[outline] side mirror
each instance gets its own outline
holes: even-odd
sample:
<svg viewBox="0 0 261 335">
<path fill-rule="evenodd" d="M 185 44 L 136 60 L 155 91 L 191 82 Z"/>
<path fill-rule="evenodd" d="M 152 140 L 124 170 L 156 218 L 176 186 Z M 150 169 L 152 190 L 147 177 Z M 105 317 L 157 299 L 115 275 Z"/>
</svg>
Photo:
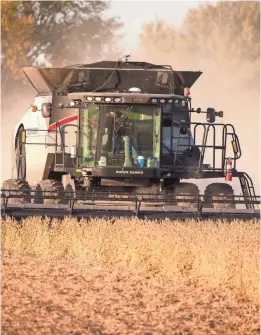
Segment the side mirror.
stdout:
<svg viewBox="0 0 261 335">
<path fill-rule="evenodd" d="M 51 103 L 43 103 L 42 106 L 42 116 L 45 118 L 49 118 L 51 115 L 52 107 Z"/>
<path fill-rule="evenodd" d="M 207 122 L 211 123 L 214 123 L 216 118 L 216 112 L 214 108 L 207 108 L 207 118 L 206 116 Z"/>
</svg>

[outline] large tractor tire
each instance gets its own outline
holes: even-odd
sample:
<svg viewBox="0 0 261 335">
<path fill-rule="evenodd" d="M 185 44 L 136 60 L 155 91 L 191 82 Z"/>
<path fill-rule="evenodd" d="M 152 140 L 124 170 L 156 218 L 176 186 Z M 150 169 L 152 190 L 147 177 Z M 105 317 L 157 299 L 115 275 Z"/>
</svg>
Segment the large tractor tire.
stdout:
<svg viewBox="0 0 261 335">
<path fill-rule="evenodd" d="M 174 193 L 173 193 L 176 198 L 175 203 L 178 206 L 183 207 L 194 208 L 198 207 L 198 199 L 199 191 L 198 186 L 192 183 L 188 183 L 184 182 L 185 183 L 180 183 L 175 186 Z M 186 199 L 190 200 L 190 202 L 186 202 L 182 201 L 182 199 Z"/>
<path fill-rule="evenodd" d="M 11 179 L 4 181 L 3 186 L 4 191 L 3 192 L 3 196 L 1 200 L 2 204 L 6 201 L 6 197 L 11 196 L 13 196 L 8 199 L 8 204 L 23 204 L 30 203 L 31 201 L 31 190 L 29 185 L 27 181 L 23 180 L 15 179 Z M 17 194 L 17 197 L 13 197 L 16 196 Z"/>
<path fill-rule="evenodd" d="M 64 188 L 62 183 L 56 180 L 51 179 L 47 179 L 39 182 L 36 188 L 34 203 L 41 204 L 63 204 L 65 201 L 65 193 Z M 51 198 L 46 198 L 46 197 L 50 197 Z"/>
<path fill-rule="evenodd" d="M 236 206 L 233 202 L 234 196 L 234 192 L 233 187 L 225 183 L 212 183 L 207 186 L 204 193 L 204 199 L 207 203 L 203 204 L 205 208 L 211 208 L 220 209 L 224 208 L 229 209 L 234 209 L 237 207 Z M 226 203 L 212 203 L 212 200 L 222 200 L 222 201 L 226 200 Z"/>
<path fill-rule="evenodd" d="M 20 127 L 16 137 L 15 151 L 16 157 L 16 170 L 17 178 L 18 180 L 22 179 L 26 179 L 26 153 L 25 144 L 21 142 L 21 134 L 24 129 L 24 127 Z"/>
<path fill-rule="evenodd" d="M 148 201 L 152 199 L 155 199 L 155 195 L 158 195 L 158 199 L 160 199 L 164 197 L 164 193 L 161 194 L 160 190 L 158 185 L 149 185 L 147 186 L 139 187 L 135 188 L 135 190 L 133 194 L 137 193 L 138 195 L 139 193 L 139 198 L 140 198 L 144 201 Z"/>
</svg>

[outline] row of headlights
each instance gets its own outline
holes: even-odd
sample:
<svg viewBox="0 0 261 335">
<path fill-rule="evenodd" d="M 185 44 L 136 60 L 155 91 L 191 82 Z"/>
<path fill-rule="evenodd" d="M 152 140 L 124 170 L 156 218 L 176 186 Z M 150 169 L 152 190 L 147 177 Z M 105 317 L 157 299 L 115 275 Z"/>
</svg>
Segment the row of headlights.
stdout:
<svg viewBox="0 0 261 335">
<path fill-rule="evenodd" d="M 171 103 L 170 104 L 174 102 L 174 101 L 173 99 L 160 99 L 152 98 L 151 101 L 153 103 L 159 103 L 163 104 L 167 102 L 167 103 Z M 178 100 L 175 101 L 177 104 L 178 102 Z"/>
<path fill-rule="evenodd" d="M 98 102 L 103 102 L 101 101 L 108 102 L 113 102 L 118 103 L 122 102 L 122 98 L 120 97 L 110 98 L 112 97 L 104 97 L 106 98 L 100 97 L 85 97 L 85 99 L 89 102 L 95 101 Z M 156 104 L 160 103 L 163 104 L 167 103 L 172 104 L 174 101 L 174 99 L 166 99 L 160 98 L 162 99 L 153 98 L 149 100 L 151 103 Z M 77 102 L 75 101 L 71 101 L 69 104 L 70 107 L 73 107 L 77 105 Z M 179 100 L 176 100 L 175 103 L 179 103 Z"/>
<path fill-rule="evenodd" d="M 153 103 L 161 103 L 163 104 L 167 102 L 168 103 L 172 103 L 175 101 L 172 99 L 160 99 L 152 98 L 150 101 Z M 106 102 L 111 102 L 113 101 L 117 103 L 121 102 L 121 98 L 119 97 L 112 98 L 108 97 L 107 97 L 103 100 Z M 86 100 L 90 102 L 92 101 L 101 102 L 103 99 L 102 97 L 86 97 Z M 178 103 L 179 101 L 177 100 L 174 102 Z"/>
<path fill-rule="evenodd" d="M 89 102 L 95 101 L 97 102 L 101 102 L 103 101 L 108 102 L 112 102 L 112 101 L 116 103 L 120 103 L 121 102 L 121 98 L 119 97 L 113 98 L 113 99 L 109 97 L 104 98 L 104 101 L 102 97 L 88 97 L 85 99 Z M 72 101 L 69 103 L 69 107 L 78 107 L 80 105 L 85 104 L 80 101 Z"/>
<path fill-rule="evenodd" d="M 112 102 L 112 101 L 117 103 L 121 102 L 122 99 L 119 97 L 112 98 L 110 97 L 104 97 L 106 98 L 98 97 L 86 97 L 86 100 L 90 102 L 94 101 L 99 102 L 103 101 L 103 98 L 105 102 Z"/>
</svg>

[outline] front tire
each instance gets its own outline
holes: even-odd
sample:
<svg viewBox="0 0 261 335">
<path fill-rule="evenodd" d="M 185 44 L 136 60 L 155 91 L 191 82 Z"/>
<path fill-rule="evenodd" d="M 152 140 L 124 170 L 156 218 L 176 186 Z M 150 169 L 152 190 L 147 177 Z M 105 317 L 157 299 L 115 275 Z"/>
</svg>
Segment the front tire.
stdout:
<svg viewBox="0 0 261 335">
<path fill-rule="evenodd" d="M 8 204 L 23 204 L 30 203 L 31 201 L 31 189 L 27 181 L 23 180 L 14 179 L 10 179 L 5 181 L 4 180 L 3 187 L 4 191 L 3 192 L 3 198 L 1 199 L 2 203 L 5 201 L 4 197 L 5 197 L 11 196 L 13 197 L 8 199 Z M 12 196 L 16 196 L 17 194 L 17 198 Z"/>
<path fill-rule="evenodd" d="M 198 186 L 192 183 L 187 183 L 183 182 L 185 183 L 180 183 L 175 186 L 174 193 L 173 193 L 176 199 L 175 202 L 176 205 L 181 207 L 192 208 L 197 208 L 198 206 L 198 201 L 199 191 Z M 182 199 L 191 200 L 188 202 L 182 202 Z"/>
<path fill-rule="evenodd" d="M 62 183 L 56 180 L 50 179 L 40 181 L 37 185 L 35 195 L 34 203 L 41 204 L 63 204 L 65 201 L 65 193 L 64 188 Z M 46 197 L 50 197 L 51 198 L 46 198 Z"/>
</svg>

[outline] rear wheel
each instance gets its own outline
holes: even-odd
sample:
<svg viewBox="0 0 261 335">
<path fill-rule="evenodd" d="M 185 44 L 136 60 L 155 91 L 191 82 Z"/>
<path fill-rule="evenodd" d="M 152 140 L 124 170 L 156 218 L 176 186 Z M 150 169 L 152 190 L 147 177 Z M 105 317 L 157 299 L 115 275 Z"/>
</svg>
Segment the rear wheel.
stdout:
<svg viewBox="0 0 261 335">
<path fill-rule="evenodd" d="M 63 204 L 65 201 L 65 193 L 64 188 L 62 183 L 56 180 L 51 179 L 47 179 L 39 182 L 36 188 L 35 197 L 35 198 L 34 202 L 40 204 Z M 48 197 L 50 198 L 45 198 Z"/>
<path fill-rule="evenodd" d="M 236 207 L 237 206 L 233 203 L 234 197 L 234 192 L 233 187 L 225 183 L 212 183 L 206 187 L 205 193 L 204 196 L 204 200 L 207 202 L 204 205 L 205 208 L 212 208 L 219 209 L 226 208 L 235 209 Z M 213 200 L 222 201 L 226 200 L 226 203 L 212 203 Z"/>
<path fill-rule="evenodd" d="M 31 190 L 29 185 L 27 181 L 23 180 L 14 179 L 10 179 L 3 182 L 3 189 L 4 189 L 3 193 L 2 204 L 5 200 L 5 197 L 13 196 L 8 199 L 8 204 L 19 204 L 23 203 L 23 204 L 32 202 L 31 201 Z M 17 197 L 13 197 L 16 196 L 17 194 Z"/>
<path fill-rule="evenodd" d="M 184 207 L 194 208 L 198 206 L 198 199 L 199 191 L 198 186 L 192 183 L 187 183 L 183 182 L 185 183 L 180 183 L 176 185 L 173 193 L 175 197 L 175 203 L 177 206 Z M 181 201 L 184 200 L 182 199 L 189 200 L 188 202 Z"/>
</svg>

